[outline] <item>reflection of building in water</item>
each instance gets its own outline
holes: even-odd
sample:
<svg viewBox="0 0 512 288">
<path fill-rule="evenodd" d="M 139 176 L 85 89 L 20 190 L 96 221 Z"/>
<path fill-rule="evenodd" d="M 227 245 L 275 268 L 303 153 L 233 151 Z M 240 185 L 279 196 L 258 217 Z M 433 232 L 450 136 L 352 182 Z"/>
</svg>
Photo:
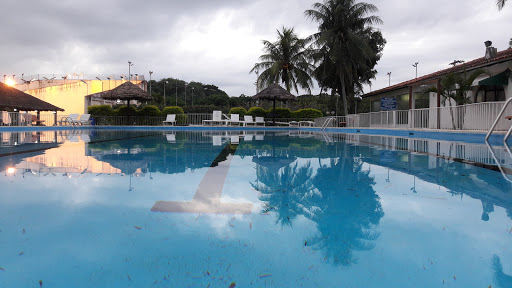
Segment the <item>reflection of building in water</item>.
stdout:
<svg viewBox="0 0 512 288">
<path fill-rule="evenodd" d="M 485 144 L 477 144 L 458 142 L 451 142 L 439 140 L 406 138 L 382 136 L 347 134 L 336 134 L 331 136 L 337 141 L 344 141 L 358 145 L 364 157 L 364 161 L 368 163 L 411 175 L 411 185 L 419 193 L 414 184 L 415 178 L 444 187 L 453 195 L 467 195 L 482 202 L 483 211 L 482 220 L 487 221 L 490 213 L 494 211 L 494 205 L 505 208 L 512 219 L 512 199 L 510 195 L 512 184 L 508 180 L 512 174 L 512 157 L 503 146 L 498 146 L 491 149 Z M 503 171 L 503 178 L 498 174 L 497 180 L 491 170 L 499 173 Z"/>
<path fill-rule="evenodd" d="M 113 167 L 108 163 L 102 162 L 90 156 L 85 156 L 84 149 L 84 144 L 72 142 L 65 142 L 60 145 L 60 147 L 46 150 L 44 154 L 24 159 L 24 161 L 17 165 L 18 168 L 27 169 L 31 169 L 37 171 L 49 171 L 61 173 L 93 173 L 114 174 L 121 173 L 121 170 Z"/>
<path fill-rule="evenodd" d="M 113 167 L 110 164 L 99 161 L 93 157 L 85 155 L 87 144 L 85 140 L 89 138 L 88 131 L 77 132 L 69 131 L 42 131 L 40 132 L 6 132 L 0 133 L 0 157 L 2 154 L 5 161 L 1 162 L 3 166 L 15 167 L 19 169 L 34 171 L 41 173 L 95 173 L 116 174 L 121 173 L 121 170 Z M 0 167 L 0 171 L 6 169 L 6 167 Z M 140 169 L 134 173 L 141 173 Z M 2 162 L 6 162 L 5 166 Z"/>
</svg>

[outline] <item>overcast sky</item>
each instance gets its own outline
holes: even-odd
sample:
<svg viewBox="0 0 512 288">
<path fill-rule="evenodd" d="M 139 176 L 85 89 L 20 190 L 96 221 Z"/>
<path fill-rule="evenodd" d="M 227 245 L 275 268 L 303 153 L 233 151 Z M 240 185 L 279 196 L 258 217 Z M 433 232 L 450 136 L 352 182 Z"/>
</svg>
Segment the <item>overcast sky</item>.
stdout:
<svg viewBox="0 0 512 288">
<path fill-rule="evenodd" d="M 128 74 L 128 61 L 133 61 L 132 74 L 143 74 L 149 80 L 149 71 L 155 71 L 151 79 L 170 77 L 216 85 L 232 96 L 255 95 L 255 74 L 248 73 L 262 53 L 261 39 L 276 41 L 276 29 L 293 26 L 300 37 L 305 37 L 317 31 L 317 24 L 305 18 L 304 13 L 316 1 L 304 0 L 221 0 L 211 1 L 199 0 L 177 1 L 90 0 L 86 1 L 56 0 L 2 0 L 0 60 L 0 74 L 14 75 L 84 73 L 88 75 L 103 74 Z M 498 51 L 505 50 L 512 35 L 512 3 L 508 3 L 502 11 L 498 11 L 494 0 L 368 0 L 379 8 L 378 14 L 385 23 L 379 26 L 387 42 L 382 58 L 377 67 L 378 73 L 371 90 L 388 86 L 387 72 L 391 72 L 391 85 L 414 78 L 415 69 L 411 65 L 418 61 L 418 76 L 444 69 L 455 59 L 468 61 L 483 56 L 485 51 L 484 41 L 491 40 Z"/>
</svg>

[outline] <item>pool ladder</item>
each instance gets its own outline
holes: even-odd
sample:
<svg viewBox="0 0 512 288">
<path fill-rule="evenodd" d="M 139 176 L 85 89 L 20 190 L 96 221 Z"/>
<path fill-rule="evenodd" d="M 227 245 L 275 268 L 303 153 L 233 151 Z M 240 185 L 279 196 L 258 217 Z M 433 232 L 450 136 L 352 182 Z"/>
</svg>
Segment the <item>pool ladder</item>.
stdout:
<svg viewBox="0 0 512 288">
<path fill-rule="evenodd" d="M 321 127 L 321 130 L 325 130 L 330 123 L 334 120 L 335 120 L 335 117 L 328 117 L 324 122 Z"/>
<path fill-rule="evenodd" d="M 508 105 L 512 100 L 512 98 L 509 98 L 505 103 L 503 106 L 503 107 L 496 118 L 493 124 L 489 130 L 485 138 L 485 140 L 488 140 L 495 128 L 497 124 L 503 115 Z M 512 123 L 511 125 L 505 136 L 503 140 L 506 146 L 506 144 L 507 140 L 510 135 L 512 131 Z"/>
</svg>

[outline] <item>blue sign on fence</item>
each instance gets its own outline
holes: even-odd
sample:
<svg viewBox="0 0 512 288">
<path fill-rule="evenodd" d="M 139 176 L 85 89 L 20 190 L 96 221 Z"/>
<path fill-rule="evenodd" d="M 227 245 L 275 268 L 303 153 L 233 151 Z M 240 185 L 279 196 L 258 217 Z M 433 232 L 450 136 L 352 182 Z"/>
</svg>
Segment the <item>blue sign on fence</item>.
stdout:
<svg viewBox="0 0 512 288">
<path fill-rule="evenodd" d="M 396 110 L 397 105 L 396 98 L 390 98 L 385 97 L 381 98 L 381 110 L 384 111 Z"/>
</svg>

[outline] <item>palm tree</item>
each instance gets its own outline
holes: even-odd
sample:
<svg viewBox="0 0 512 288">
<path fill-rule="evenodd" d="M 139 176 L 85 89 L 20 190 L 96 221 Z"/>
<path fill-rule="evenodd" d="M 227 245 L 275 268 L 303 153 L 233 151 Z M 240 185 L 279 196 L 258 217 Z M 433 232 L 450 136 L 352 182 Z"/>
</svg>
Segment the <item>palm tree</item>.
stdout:
<svg viewBox="0 0 512 288">
<path fill-rule="evenodd" d="M 485 69 L 477 69 L 467 76 L 465 71 L 459 74 L 451 73 L 441 79 L 439 89 L 436 87 L 428 87 L 423 90 L 422 94 L 431 93 L 436 93 L 443 98 L 440 99 L 444 107 L 447 100 L 450 107 L 450 111 L 453 129 L 462 128 L 462 121 L 465 110 L 461 110 L 462 115 L 456 118 L 460 120 L 456 123 L 454 116 L 453 106 L 471 103 L 471 99 L 466 95 L 472 88 L 472 84 L 478 76 L 484 74 L 491 75 Z"/>
<path fill-rule="evenodd" d="M 309 61 L 308 50 L 304 47 L 308 44 L 308 40 L 299 38 L 292 28 L 283 27 L 281 31 L 277 30 L 278 39 L 275 43 L 263 39 L 264 51 L 266 53 L 259 57 L 260 63 L 256 63 L 249 73 L 260 72 L 257 82 L 258 89 L 262 89 L 280 81 L 284 83 L 288 93 L 293 88 L 298 92 L 299 87 L 306 90 L 311 94 L 310 90 L 313 86 L 312 75 L 314 67 Z"/>
<path fill-rule="evenodd" d="M 344 109 L 344 114 L 348 115 L 347 88 L 353 89 L 354 80 L 358 78 L 357 73 L 358 67 L 365 64 L 375 53 L 370 44 L 368 34 L 373 31 L 371 25 L 383 23 L 378 16 L 368 14 L 379 11 L 376 6 L 368 3 L 355 3 L 355 0 L 326 0 L 322 3 L 317 3 L 313 4 L 313 9 L 305 11 L 305 15 L 309 18 L 319 23 L 319 32 L 311 36 L 317 46 L 319 51 L 327 51 L 328 57 L 319 57 L 322 63 L 318 66 L 324 69 L 330 70 L 334 69 L 339 86 L 338 90 L 342 98 Z M 326 60 L 332 63 L 330 64 L 325 62 Z"/>
<path fill-rule="evenodd" d="M 507 0 L 496 0 L 496 5 L 497 5 L 499 10 L 500 10 L 504 7 Z"/>
</svg>

